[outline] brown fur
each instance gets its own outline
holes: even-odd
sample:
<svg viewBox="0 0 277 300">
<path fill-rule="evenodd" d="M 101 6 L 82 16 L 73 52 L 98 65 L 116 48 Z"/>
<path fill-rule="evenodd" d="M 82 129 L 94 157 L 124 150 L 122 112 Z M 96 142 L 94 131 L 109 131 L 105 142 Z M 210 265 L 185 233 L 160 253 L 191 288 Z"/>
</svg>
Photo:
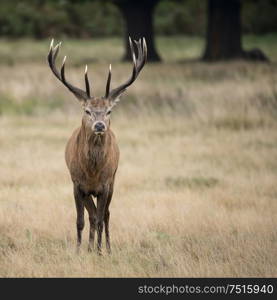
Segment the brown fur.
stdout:
<svg viewBox="0 0 277 300">
<path fill-rule="evenodd" d="M 81 127 L 75 130 L 68 142 L 66 147 L 65 156 L 66 161 L 74 187 L 74 193 L 77 211 L 77 220 L 78 244 L 80 247 L 81 241 L 81 235 L 84 225 L 84 207 L 88 210 L 90 221 L 90 235 L 89 250 L 93 249 L 94 237 L 94 232 L 97 227 L 98 235 L 98 251 L 101 252 L 101 237 L 103 225 L 103 221 L 105 222 L 107 251 L 110 251 L 109 230 L 108 226 L 109 210 L 109 205 L 112 197 L 114 181 L 119 159 L 119 150 L 116 141 L 115 136 L 109 127 L 110 121 L 106 119 L 107 129 L 103 135 L 96 135 L 91 127 L 92 121 L 84 114 Z M 109 101 L 100 99 L 87 100 L 84 104 L 84 109 L 90 109 L 91 111 L 104 112 L 109 108 Z M 97 205 L 96 207 L 91 196 L 97 197 Z M 98 116 L 98 120 L 102 120 L 103 115 Z"/>
</svg>

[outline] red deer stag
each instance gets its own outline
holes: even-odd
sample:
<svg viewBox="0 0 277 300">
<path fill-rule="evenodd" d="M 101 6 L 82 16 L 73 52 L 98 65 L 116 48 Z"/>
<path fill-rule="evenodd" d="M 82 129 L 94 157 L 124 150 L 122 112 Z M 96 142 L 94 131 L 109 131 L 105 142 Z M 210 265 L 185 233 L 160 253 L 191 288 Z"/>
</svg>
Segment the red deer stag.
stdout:
<svg viewBox="0 0 277 300">
<path fill-rule="evenodd" d="M 105 224 L 106 247 L 108 252 L 111 253 L 109 230 L 109 220 L 110 216 L 109 207 L 113 193 L 114 182 L 119 160 L 119 150 L 116 142 L 116 138 L 110 128 L 110 115 L 113 108 L 119 100 L 122 93 L 135 81 L 146 61 L 147 53 L 147 46 L 144 38 L 138 41 L 134 41 L 137 49 L 137 57 L 135 53 L 133 41 L 129 38 L 133 61 L 133 67 L 132 74 L 128 80 L 116 88 L 110 90 L 111 76 L 111 64 L 110 66 L 106 86 L 105 97 L 98 97 L 91 95 L 86 65 L 85 72 L 85 81 L 86 91 L 78 88 L 69 83 L 65 77 L 65 55 L 60 72 L 57 69 L 55 63 L 60 48 L 61 42 L 54 47 L 52 39 L 48 56 L 48 62 L 51 69 L 54 74 L 76 97 L 82 105 L 84 113 L 82 118 L 82 122 L 80 127 L 74 131 L 67 144 L 65 152 L 65 160 L 70 173 L 74 189 L 74 195 L 77 213 L 77 251 L 80 247 L 82 238 L 82 231 L 84 227 L 84 208 L 88 210 L 90 224 L 89 239 L 89 245 L 88 250 L 91 251 L 94 247 L 94 241 L 95 231 L 97 231 L 97 253 L 101 254 L 103 223 Z M 92 196 L 97 198 L 97 205 L 95 205 Z"/>
</svg>

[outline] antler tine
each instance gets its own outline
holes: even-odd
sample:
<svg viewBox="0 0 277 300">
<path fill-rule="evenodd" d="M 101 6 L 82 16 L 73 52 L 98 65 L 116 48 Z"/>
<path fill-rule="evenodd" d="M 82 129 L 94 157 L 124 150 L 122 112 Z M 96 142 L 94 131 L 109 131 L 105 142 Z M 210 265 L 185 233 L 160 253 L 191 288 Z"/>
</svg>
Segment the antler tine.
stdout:
<svg viewBox="0 0 277 300">
<path fill-rule="evenodd" d="M 129 41 L 131 53 L 133 61 L 133 69 L 131 77 L 124 83 L 110 92 L 108 96 L 111 98 L 115 99 L 116 98 L 122 93 L 135 81 L 144 65 L 146 61 L 147 51 L 146 43 L 144 37 L 143 39 L 139 39 L 139 41 L 134 40 L 135 43 L 138 51 L 138 57 L 136 57 L 134 49 L 133 42 L 129 36 Z"/>
<path fill-rule="evenodd" d="M 65 75 L 65 64 L 67 56 L 64 56 L 64 57 L 61 68 L 61 74 L 62 82 L 65 83 L 66 82 Z"/>
<path fill-rule="evenodd" d="M 108 77 L 106 85 L 106 89 L 105 98 L 108 98 L 110 92 L 110 88 L 111 76 L 112 75 L 111 72 L 111 65 L 110 63 Z"/>
<path fill-rule="evenodd" d="M 132 78 L 133 81 L 136 75 L 136 71 L 137 73 L 136 68 L 137 62 L 135 53 L 133 43 L 130 37 L 129 38 L 129 42 L 131 54 L 133 62 L 133 67 L 132 74 L 131 78 L 130 77 L 130 81 L 131 79 Z"/>
<path fill-rule="evenodd" d="M 49 52 L 52 48 L 54 43 L 54 39 L 53 37 L 50 44 L 50 47 Z"/>
<path fill-rule="evenodd" d="M 147 47 L 145 38 L 143 36 L 143 50 L 145 59 L 145 63 L 147 59 Z"/>
<path fill-rule="evenodd" d="M 54 57 L 53 62 L 55 63 L 56 58 L 59 52 L 60 46 L 61 46 L 61 42 L 60 42 L 54 47 L 53 51 L 54 55 L 53 53 L 53 59 Z"/>
<path fill-rule="evenodd" d="M 61 44 L 61 42 L 59 43 L 53 48 L 54 40 L 53 38 L 50 45 L 50 49 L 48 55 L 48 61 L 50 68 L 56 77 L 74 94 L 77 98 L 85 100 L 89 97 L 88 96 L 85 91 L 82 90 L 70 84 L 65 78 L 65 65 L 66 55 L 64 58 L 60 73 L 57 69 L 55 64 L 57 56 L 58 55 Z"/>
<path fill-rule="evenodd" d="M 132 75 L 130 79 L 130 84 L 134 81 L 137 75 L 137 59 L 135 54 L 134 45 L 133 47 L 133 42 L 129 36 L 129 41 L 130 45 L 131 53 L 133 61 L 133 68 Z"/>
<path fill-rule="evenodd" d="M 65 77 L 65 64 L 67 56 L 64 56 L 64 58 L 62 64 L 60 73 L 61 75 L 62 82 L 68 87 L 67 84 L 68 86 L 68 84 Z"/>
<path fill-rule="evenodd" d="M 88 77 L 87 72 L 88 68 L 86 64 L 85 71 L 85 78 L 86 92 L 89 99 L 90 97 L 90 86 Z"/>
<path fill-rule="evenodd" d="M 49 65 L 55 76 L 59 79 L 60 79 L 59 73 L 58 72 L 55 66 L 55 61 L 57 54 L 59 50 L 58 46 L 59 44 L 54 47 L 54 50 L 53 48 L 54 39 L 52 39 L 50 46 L 49 54 L 48 55 L 48 59 Z M 54 51 L 54 54 L 53 52 Z"/>
<path fill-rule="evenodd" d="M 140 71 L 143 67 L 146 61 L 146 47 L 145 49 L 146 43 L 144 37 L 143 40 L 139 39 L 139 41 L 135 41 L 138 51 L 138 64 L 137 71 L 140 72 Z"/>
<path fill-rule="evenodd" d="M 135 43 L 138 51 L 138 61 L 140 61 L 142 57 L 142 52 L 141 41 L 141 37 L 138 41 L 134 40 Z"/>
<path fill-rule="evenodd" d="M 133 42 L 129 36 L 129 43 L 132 57 L 134 65 L 136 66 L 136 58 L 134 49 Z"/>
</svg>

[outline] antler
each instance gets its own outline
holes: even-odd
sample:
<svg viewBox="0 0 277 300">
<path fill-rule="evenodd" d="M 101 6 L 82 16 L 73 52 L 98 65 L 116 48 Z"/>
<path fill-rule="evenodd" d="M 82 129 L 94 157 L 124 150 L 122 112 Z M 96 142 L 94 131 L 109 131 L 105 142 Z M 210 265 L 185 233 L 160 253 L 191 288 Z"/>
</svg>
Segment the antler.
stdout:
<svg viewBox="0 0 277 300">
<path fill-rule="evenodd" d="M 137 48 L 138 53 L 138 57 L 136 59 L 133 43 L 130 37 L 129 36 L 129 41 L 133 62 L 133 69 L 131 77 L 124 83 L 118 87 L 110 91 L 111 71 L 111 65 L 110 67 L 106 88 L 106 93 L 105 97 L 108 98 L 116 99 L 119 95 L 125 91 L 127 87 L 128 87 L 135 81 L 139 74 L 141 70 L 145 64 L 147 57 L 147 47 L 145 39 L 145 38 L 137 40 L 139 41 L 134 40 L 135 43 Z"/>
<path fill-rule="evenodd" d="M 54 74 L 71 92 L 79 99 L 87 100 L 90 96 L 90 88 L 87 73 L 87 67 L 86 65 L 85 74 L 86 92 L 83 90 L 76 87 L 75 87 L 68 82 L 65 77 L 65 66 L 66 56 L 64 57 L 60 73 L 57 69 L 55 65 L 56 59 L 57 56 L 62 42 L 58 43 L 53 49 L 54 39 L 52 39 L 48 56 L 48 62 L 51 69 Z"/>
</svg>

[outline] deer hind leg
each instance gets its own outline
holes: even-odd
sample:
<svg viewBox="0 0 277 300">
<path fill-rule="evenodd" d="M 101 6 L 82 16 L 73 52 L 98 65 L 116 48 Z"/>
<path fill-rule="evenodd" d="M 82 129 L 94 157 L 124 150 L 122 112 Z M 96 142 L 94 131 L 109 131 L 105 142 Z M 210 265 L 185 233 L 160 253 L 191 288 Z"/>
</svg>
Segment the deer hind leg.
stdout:
<svg viewBox="0 0 277 300">
<path fill-rule="evenodd" d="M 87 209 L 89 216 L 90 225 L 89 238 L 89 242 L 88 251 L 91 252 L 94 248 L 94 242 L 96 226 L 96 207 L 91 196 L 88 196 L 84 198 L 84 204 L 86 209 Z"/>
<path fill-rule="evenodd" d="M 77 224 L 77 252 L 79 252 L 82 240 L 82 231 L 84 228 L 84 204 L 82 200 L 83 198 L 82 193 L 75 185 L 74 187 L 74 195 L 76 207 L 77 215 L 76 226 Z"/>
</svg>

